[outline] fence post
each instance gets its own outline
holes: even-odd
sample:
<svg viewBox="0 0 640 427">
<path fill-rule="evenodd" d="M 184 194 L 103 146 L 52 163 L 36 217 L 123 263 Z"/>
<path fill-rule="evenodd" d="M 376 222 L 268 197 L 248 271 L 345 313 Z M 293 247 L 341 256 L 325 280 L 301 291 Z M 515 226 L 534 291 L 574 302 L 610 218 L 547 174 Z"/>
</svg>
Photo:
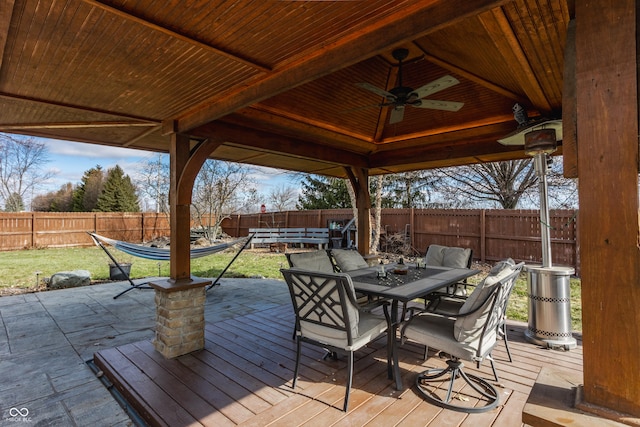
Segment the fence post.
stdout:
<svg viewBox="0 0 640 427">
<path fill-rule="evenodd" d="M 410 236 L 409 234 L 410 242 L 410 247 L 413 247 L 415 240 L 414 226 L 415 224 L 415 210 L 412 206 L 412 208 L 410 208 L 410 216 L 409 220 L 410 224 Z"/>
<path fill-rule="evenodd" d="M 481 249 L 480 252 L 481 258 L 481 262 L 485 263 L 486 253 L 486 210 L 482 209 L 480 212 L 480 245 Z"/>
<path fill-rule="evenodd" d="M 36 242 L 36 231 L 35 226 L 36 220 L 35 216 L 36 214 L 35 211 L 32 215 L 31 226 L 31 248 L 35 248 Z"/>
</svg>

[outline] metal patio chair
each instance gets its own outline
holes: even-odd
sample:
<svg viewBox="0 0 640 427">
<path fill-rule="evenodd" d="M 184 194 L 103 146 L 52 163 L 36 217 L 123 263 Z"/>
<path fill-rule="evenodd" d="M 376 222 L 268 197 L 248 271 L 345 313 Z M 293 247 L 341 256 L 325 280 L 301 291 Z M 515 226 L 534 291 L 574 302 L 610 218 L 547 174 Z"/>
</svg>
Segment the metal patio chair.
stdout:
<svg viewBox="0 0 640 427">
<path fill-rule="evenodd" d="M 383 304 L 384 318 L 359 310 L 352 282 L 349 276 L 343 273 L 324 273 L 293 268 L 281 270 L 289 289 L 294 309 L 296 321 L 295 331 L 297 348 L 294 375 L 292 388 L 295 388 L 298 375 L 302 342 L 322 347 L 330 352 L 346 353 L 348 357 L 347 382 L 343 410 L 348 411 L 349 397 L 352 384 L 354 352 L 363 347 L 383 334 L 390 330 L 390 318 L 387 306 Z M 391 372 L 392 348 L 387 338 L 387 362 L 388 372 Z"/>
<path fill-rule="evenodd" d="M 401 326 L 402 342 L 408 340 L 435 348 L 449 355 L 446 368 L 428 369 L 417 376 L 416 385 L 419 393 L 428 401 L 438 406 L 462 412 L 474 413 L 486 411 L 496 407 L 499 400 L 498 392 L 492 384 L 483 378 L 464 372 L 464 361 L 476 362 L 477 366 L 486 359 L 490 361 L 495 381 L 499 381 L 491 353 L 497 341 L 512 288 L 525 263 L 516 264 L 510 259 L 497 264 L 490 273 L 474 290 L 461 307 L 457 315 L 444 315 L 425 310 L 415 315 Z M 466 383 L 475 394 L 461 388 L 460 382 Z M 478 407 L 474 399 L 479 401 Z M 465 406 L 466 401 L 472 402 Z"/>
</svg>

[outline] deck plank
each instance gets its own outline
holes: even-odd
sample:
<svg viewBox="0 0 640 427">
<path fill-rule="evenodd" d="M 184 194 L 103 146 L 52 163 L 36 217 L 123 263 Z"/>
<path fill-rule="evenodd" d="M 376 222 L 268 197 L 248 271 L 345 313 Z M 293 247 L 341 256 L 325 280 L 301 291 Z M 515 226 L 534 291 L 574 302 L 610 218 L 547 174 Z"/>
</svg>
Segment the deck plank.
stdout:
<svg viewBox="0 0 640 427">
<path fill-rule="evenodd" d="M 123 355 L 120 349 L 126 345 L 116 349 L 110 349 L 99 352 L 109 362 L 104 364 L 96 362 L 99 367 L 110 374 L 110 379 L 144 419 L 152 426 L 202 426 L 183 407 L 183 403 L 177 402 L 166 394 L 164 390 L 145 374 L 144 370 L 135 365 L 132 361 Z"/>
<path fill-rule="evenodd" d="M 201 397 L 201 395 L 193 389 L 194 383 L 188 385 L 182 382 L 180 378 L 175 376 L 172 371 L 175 370 L 180 370 L 181 364 L 159 362 L 140 349 L 140 345 L 133 344 L 121 347 L 121 353 L 137 366 L 144 366 L 144 374 L 170 398 L 177 402 L 191 416 L 200 423 L 205 426 L 234 426 L 236 423 L 227 417 L 215 407 Z M 174 369 L 166 369 L 171 365 Z M 158 406 L 148 402 L 154 407 Z"/>
<path fill-rule="evenodd" d="M 500 380 L 496 385 L 501 399 L 497 409 L 472 415 L 441 409 L 423 400 L 414 389 L 415 376 L 425 369 L 445 366 L 446 359 L 439 358 L 433 349 L 425 362 L 422 347 L 412 343 L 400 344 L 398 353 L 404 390 L 399 392 L 386 374 L 386 350 L 384 337 L 356 352 L 349 413 L 341 412 L 345 392 L 346 370 L 345 358 L 323 360 L 324 351 L 317 347 L 303 344 L 299 378 L 295 389 L 291 389 L 296 349 L 292 336 L 293 314 L 290 306 L 285 304 L 233 318 L 207 323 L 205 333 L 205 349 L 170 360 L 164 359 L 148 340 L 101 351 L 95 355 L 95 362 L 151 426 L 240 425 L 244 427 L 261 426 L 308 426 L 325 425 L 348 426 L 429 426 L 452 425 L 475 427 L 522 426 L 522 410 L 540 369 L 546 365 L 556 365 L 582 372 L 582 349 L 580 341 L 577 348 L 568 352 L 544 349 L 526 342 L 524 334 L 525 325 L 516 323 L 509 326 L 510 347 L 514 362 L 508 362 L 505 346 L 500 342 L 494 351 L 495 361 Z M 467 369 L 483 377 L 492 378 L 490 363 L 484 362 L 478 370 L 474 364 L 467 364 Z"/>
<path fill-rule="evenodd" d="M 166 380 L 173 392 L 179 392 L 183 388 L 174 387 L 175 381 L 181 382 L 186 387 L 191 388 L 186 393 L 193 391 L 200 398 L 210 405 L 206 408 L 210 413 L 210 408 L 213 408 L 234 422 L 229 425 L 234 425 L 252 417 L 255 413 L 245 407 L 230 396 L 224 391 L 233 383 L 230 381 L 219 382 L 220 387 L 207 380 L 209 376 L 201 370 L 197 373 L 190 369 L 188 365 L 184 363 L 172 363 L 155 350 L 153 346 L 149 341 L 135 343 L 136 348 L 141 351 L 164 371 L 173 375 L 173 378 Z M 226 421 L 222 419 L 218 421 L 222 424 Z M 181 394 L 179 398 L 185 398 Z M 160 374 L 158 378 L 163 378 Z"/>
</svg>

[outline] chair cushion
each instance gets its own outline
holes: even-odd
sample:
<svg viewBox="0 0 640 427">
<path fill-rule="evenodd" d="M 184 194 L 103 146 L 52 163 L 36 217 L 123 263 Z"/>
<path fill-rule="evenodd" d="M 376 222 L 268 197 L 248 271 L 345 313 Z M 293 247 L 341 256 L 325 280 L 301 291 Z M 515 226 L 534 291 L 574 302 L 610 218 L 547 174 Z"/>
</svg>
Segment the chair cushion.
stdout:
<svg viewBox="0 0 640 427">
<path fill-rule="evenodd" d="M 442 266 L 444 259 L 444 250 L 447 248 L 444 246 L 432 244 L 433 245 L 429 245 L 427 252 L 425 256 L 425 264 L 433 266 Z"/>
<path fill-rule="evenodd" d="M 326 273 L 330 273 L 334 272 L 333 266 L 326 251 L 322 250 L 310 252 L 293 253 L 289 254 L 289 259 L 293 267 L 299 268 L 312 271 L 318 271 Z"/>
<path fill-rule="evenodd" d="M 471 255 L 471 248 L 448 247 L 444 249 L 442 266 L 454 268 L 467 268 L 469 264 L 469 259 Z"/>
<path fill-rule="evenodd" d="M 497 263 L 491 270 L 486 278 L 478 285 L 460 308 L 459 314 L 469 313 L 479 307 L 491 293 L 496 285 L 515 270 L 515 262 L 511 259 Z M 467 316 L 457 318 L 454 327 L 454 337 L 461 342 L 471 341 L 478 338 L 482 332 L 482 328 L 486 320 L 490 313 L 490 304 L 485 309 L 479 310 Z"/>
<path fill-rule="evenodd" d="M 335 249 L 331 250 L 331 254 L 334 258 L 339 269 L 343 272 L 365 268 L 369 266 L 366 261 L 358 251 L 352 250 Z"/>
<path fill-rule="evenodd" d="M 440 266 L 455 268 L 467 268 L 469 264 L 469 259 L 471 255 L 471 248 L 449 247 L 432 244 L 429 247 L 425 256 L 425 262 L 427 265 Z"/>
<path fill-rule="evenodd" d="M 362 347 L 386 331 L 388 326 L 386 319 L 377 316 L 367 312 L 359 312 L 358 320 L 352 327 L 352 346 L 348 345 L 346 333 L 329 327 L 316 324 L 309 322 L 301 322 L 301 334 L 305 337 L 324 344 L 329 345 L 349 351 L 355 351 Z"/>
<path fill-rule="evenodd" d="M 484 348 L 478 349 L 480 343 L 479 338 L 462 342 L 457 341 L 452 334 L 452 330 L 455 322 L 453 318 L 440 316 L 429 313 L 424 313 L 410 319 L 402 331 L 402 337 L 418 343 L 423 344 L 464 360 L 473 361 L 484 358 L 491 350 L 495 342 L 495 336 L 485 339 L 482 344 Z M 489 333 L 495 335 L 495 330 Z"/>
</svg>

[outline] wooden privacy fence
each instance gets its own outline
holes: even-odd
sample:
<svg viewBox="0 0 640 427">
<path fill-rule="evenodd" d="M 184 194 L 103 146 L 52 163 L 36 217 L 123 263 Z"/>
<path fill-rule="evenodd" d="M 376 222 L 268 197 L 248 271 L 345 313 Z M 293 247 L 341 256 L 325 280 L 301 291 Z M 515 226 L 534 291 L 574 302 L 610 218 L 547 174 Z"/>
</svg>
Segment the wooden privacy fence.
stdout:
<svg viewBox="0 0 640 427">
<path fill-rule="evenodd" d="M 538 210 L 445 210 L 423 209 L 382 209 L 381 222 L 385 235 L 400 234 L 419 253 L 424 254 L 428 245 L 433 244 L 452 246 L 469 247 L 473 249 L 475 260 L 491 263 L 509 257 L 519 261 L 540 263 L 542 257 L 540 216 Z M 225 219 L 222 223 L 223 231 L 233 237 L 247 236 L 249 228 L 281 227 L 328 227 L 328 223 L 333 220 L 347 220 L 353 218 L 353 211 L 349 209 L 294 211 L 240 215 Z M 577 235 L 577 210 L 550 210 L 550 229 L 552 261 L 554 265 L 573 266 L 579 275 L 579 243 Z"/>
<path fill-rule="evenodd" d="M 474 259 L 491 263 L 510 256 L 518 261 L 541 263 L 541 226 L 538 210 L 443 210 L 421 209 L 382 209 L 382 225 L 386 235 L 400 235 L 419 253 L 424 254 L 429 243 L 473 248 Z M 148 241 L 160 236 L 170 236 L 169 218 L 163 214 L 147 213 L 35 213 L 0 213 L 0 251 L 34 248 L 80 246 L 88 246 L 94 244 L 85 231 L 92 231 L 115 239 L 136 242 Z M 250 228 L 301 228 L 328 227 L 329 222 L 337 220 L 349 220 L 354 216 L 351 208 L 334 210 L 290 211 L 259 214 L 235 215 L 222 221 L 223 232 L 233 237 L 247 236 Z M 573 266 L 579 275 L 579 241 L 577 237 L 577 210 L 552 210 L 550 214 L 551 244 L 552 260 L 554 265 Z"/>
<path fill-rule="evenodd" d="M 170 232 L 168 217 L 164 214 L 148 213 L 107 213 L 101 212 L 79 213 L 57 213 L 33 212 L 31 213 L 0 213 L 0 250 L 4 251 L 35 248 L 83 246 L 93 245 L 93 242 L 86 232 L 92 231 L 114 239 L 135 242 L 148 241 L 160 236 L 168 236 Z"/>
</svg>

